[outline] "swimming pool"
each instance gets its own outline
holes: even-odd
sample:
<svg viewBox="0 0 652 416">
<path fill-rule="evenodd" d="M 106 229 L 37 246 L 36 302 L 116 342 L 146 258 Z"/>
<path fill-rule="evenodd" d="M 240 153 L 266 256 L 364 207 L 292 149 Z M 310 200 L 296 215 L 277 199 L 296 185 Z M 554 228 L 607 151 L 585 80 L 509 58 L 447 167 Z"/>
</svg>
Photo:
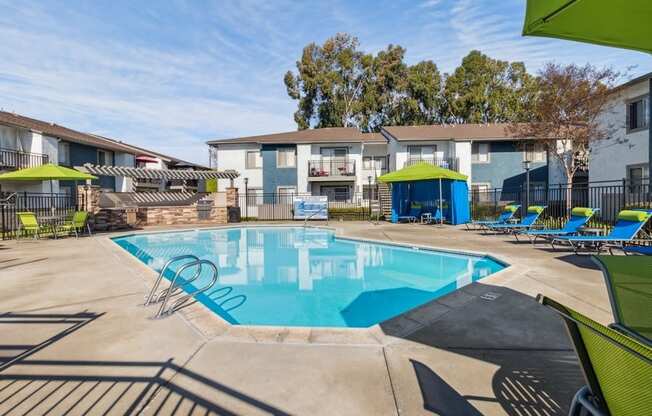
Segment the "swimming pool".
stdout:
<svg viewBox="0 0 652 416">
<path fill-rule="evenodd" d="M 232 324 L 316 327 L 368 327 L 449 293 L 463 286 L 503 269 L 505 265 L 489 257 L 403 247 L 394 245 L 357 241 L 336 237 L 331 230 L 299 227 L 240 227 L 230 228 L 130 235 L 112 240 L 158 273 L 168 259 L 178 255 L 193 254 L 216 264 L 219 271 L 218 285 L 196 298 L 211 310 Z M 197 287 L 210 278 L 206 272 L 196 283 Z"/>
</svg>

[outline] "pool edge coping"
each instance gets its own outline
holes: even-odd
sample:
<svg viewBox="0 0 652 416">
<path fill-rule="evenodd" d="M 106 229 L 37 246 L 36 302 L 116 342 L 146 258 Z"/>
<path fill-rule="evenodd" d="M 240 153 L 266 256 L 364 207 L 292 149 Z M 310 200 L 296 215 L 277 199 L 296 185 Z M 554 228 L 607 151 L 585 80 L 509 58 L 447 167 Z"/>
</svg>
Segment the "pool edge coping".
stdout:
<svg viewBox="0 0 652 416">
<path fill-rule="evenodd" d="M 333 227 L 309 225 L 308 228 L 326 229 L 334 232 L 337 238 L 360 242 L 364 242 L 408 248 L 444 252 L 454 254 L 488 257 L 504 266 L 504 268 L 436 299 L 408 310 L 392 318 L 365 328 L 256 325 L 233 325 L 198 301 L 172 315 L 178 316 L 204 337 L 213 340 L 265 343 L 310 344 L 339 345 L 382 346 L 391 344 L 437 320 L 449 311 L 458 308 L 445 305 L 439 301 L 457 296 L 467 288 L 480 281 L 500 284 L 507 274 L 526 273 L 528 269 L 519 264 L 510 263 L 501 257 L 490 253 L 468 250 L 450 249 L 433 246 L 350 236 Z M 113 239 L 136 235 L 141 235 L 226 229 L 274 227 L 285 228 L 304 228 L 300 225 L 282 224 L 245 224 L 184 228 L 167 230 L 137 231 L 131 230 L 101 238 L 112 251 L 122 257 L 128 257 L 132 263 L 138 265 L 139 273 L 144 285 L 143 299 L 158 277 L 158 273 L 121 247 Z M 414 317 L 422 311 L 434 306 L 445 306 L 448 310 L 426 321 Z M 382 327 L 392 325 L 405 326 L 405 330 L 396 334 L 387 334 Z"/>
</svg>

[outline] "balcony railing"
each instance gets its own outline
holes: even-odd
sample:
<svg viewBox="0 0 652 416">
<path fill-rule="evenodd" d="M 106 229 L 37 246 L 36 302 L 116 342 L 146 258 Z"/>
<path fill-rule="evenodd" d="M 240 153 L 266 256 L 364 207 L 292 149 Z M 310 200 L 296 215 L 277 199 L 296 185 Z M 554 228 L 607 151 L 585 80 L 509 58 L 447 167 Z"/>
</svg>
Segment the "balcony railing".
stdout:
<svg viewBox="0 0 652 416">
<path fill-rule="evenodd" d="M 455 171 L 459 171 L 459 160 L 456 158 L 437 158 L 417 157 L 408 158 L 403 167 L 405 167 L 424 162 Z"/>
<path fill-rule="evenodd" d="M 48 163 L 48 156 L 44 154 L 27 152 L 10 149 L 0 148 L 0 169 L 18 169 L 36 167 Z"/>
<path fill-rule="evenodd" d="M 356 172 L 355 160 L 335 159 L 321 159 L 308 162 L 308 169 L 309 177 L 332 177 L 355 176 Z"/>
</svg>

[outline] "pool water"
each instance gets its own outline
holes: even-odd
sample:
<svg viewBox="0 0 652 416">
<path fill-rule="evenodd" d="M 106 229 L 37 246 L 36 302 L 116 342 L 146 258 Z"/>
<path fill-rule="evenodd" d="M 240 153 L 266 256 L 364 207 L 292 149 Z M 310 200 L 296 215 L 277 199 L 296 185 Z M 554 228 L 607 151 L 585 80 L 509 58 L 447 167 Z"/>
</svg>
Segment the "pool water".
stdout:
<svg viewBox="0 0 652 416">
<path fill-rule="evenodd" d="M 435 299 L 477 280 L 503 269 L 504 265 L 489 257 L 466 255 L 344 239 L 325 229 L 297 227 L 241 227 L 233 228 L 133 235 L 113 239 L 117 244 L 158 272 L 169 258 L 185 254 L 192 254 L 215 263 L 219 271 L 219 283 L 196 299 L 232 324 L 322 327 L 368 327 Z M 199 287 L 210 279 L 210 272 L 206 270 L 194 284 Z M 180 276 L 191 277 L 194 271 L 188 270 Z M 175 271 L 182 263 L 170 268 Z M 165 276 L 172 279 L 173 271 Z"/>
</svg>

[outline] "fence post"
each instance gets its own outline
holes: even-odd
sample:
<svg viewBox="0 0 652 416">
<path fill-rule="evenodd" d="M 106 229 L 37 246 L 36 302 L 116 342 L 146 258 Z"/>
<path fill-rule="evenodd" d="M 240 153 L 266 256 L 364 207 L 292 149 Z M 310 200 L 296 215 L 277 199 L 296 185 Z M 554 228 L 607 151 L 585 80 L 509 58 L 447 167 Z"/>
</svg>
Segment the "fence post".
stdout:
<svg viewBox="0 0 652 416">
<path fill-rule="evenodd" d="M 622 181 L 622 203 L 621 210 L 626 208 L 626 192 L 627 182 L 626 178 L 623 178 Z"/>
</svg>

